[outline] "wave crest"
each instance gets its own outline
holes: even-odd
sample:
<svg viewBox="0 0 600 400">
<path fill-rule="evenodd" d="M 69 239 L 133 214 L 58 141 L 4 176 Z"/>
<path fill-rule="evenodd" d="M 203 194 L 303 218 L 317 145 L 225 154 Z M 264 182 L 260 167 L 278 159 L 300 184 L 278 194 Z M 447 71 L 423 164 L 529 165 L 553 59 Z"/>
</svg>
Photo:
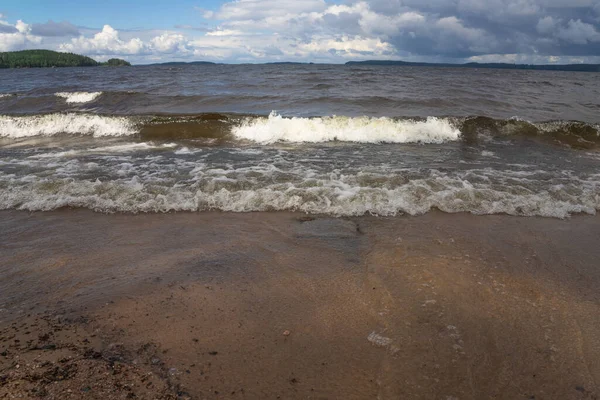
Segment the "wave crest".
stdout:
<svg viewBox="0 0 600 400">
<path fill-rule="evenodd" d="M 91 135 L 96 137 L 107 136 L 128 136 L 136 133 L 135 125 L 131 120 L 124 117 L 112 117 L 96 115 L 74 114 L 51 114 L 31 116 L 16 117 L 6 116 L 0 116 L 0 137 L 13 138 L 17 138 L 37 136 L 51 136 L 59 134 L 70 134 Z"/>
<path fill-rule="evenodd" d="M 54 95 L 65 99 L 67 103 L 85 103 L 93 101 L 103 93 L 101 92 L 59 92 Z"/>
<path fill-rule="evenodd" d="M 232 129 L 233 136 L 239 139 L 249 140 L 263 144 L 282 142 L 311 143 L 337 141 L 367 143 L 440 143 L 459 140 L 461 133 L 448 119 L 429 117 L 425 120 L 396 120 L 385 117 L 378 118 L 366 117 L 325 117 L 315 118 L 283 117 L 273 112 L 266 118 L 248 118 L 239 125 Z"/>
</svg>

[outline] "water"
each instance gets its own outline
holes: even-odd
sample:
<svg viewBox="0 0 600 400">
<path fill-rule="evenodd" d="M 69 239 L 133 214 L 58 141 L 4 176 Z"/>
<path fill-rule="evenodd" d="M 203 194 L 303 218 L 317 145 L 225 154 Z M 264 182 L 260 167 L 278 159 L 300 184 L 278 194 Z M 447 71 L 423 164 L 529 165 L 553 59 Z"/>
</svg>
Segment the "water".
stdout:
<svg viewBox="0 0 600 400">
<path fill-rule="evenodd" d="M 155 212 L 221 210 L 234 212 L 288 210 L 337 215 L 375 215 L 422 214 L 432 209 L 479 214 L 509 213 L 513 215 L 563 217 L 576 213 L 595 214 L 600 207 L 600 74 L 544 71 L 473 70 L 442 68 L 312 65 L 219 65 L 205 66 L 0 70 L 0 141 L 0 209 L 49 210 L 64 207 L 82 207 L 104 212 Z"/>
</svg>

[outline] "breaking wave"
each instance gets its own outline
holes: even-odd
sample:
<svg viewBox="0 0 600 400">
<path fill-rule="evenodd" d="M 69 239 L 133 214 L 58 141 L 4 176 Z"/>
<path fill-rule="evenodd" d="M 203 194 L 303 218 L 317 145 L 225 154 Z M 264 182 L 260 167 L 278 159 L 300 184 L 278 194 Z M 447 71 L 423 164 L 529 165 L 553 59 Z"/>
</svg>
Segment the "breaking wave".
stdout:
<svg viewBox="0 0 600 400">
<path fill-rule="evenodd" d="M 59 92 L 54 94 L 59 97 L 64 98 L 67 103 L 87 103 L 93 101 L 101 95 L 102 95 L 102 92 Z"/>
<path fill-rule="evenodd" d="M 137 132 L 135 125 L 130 119 L 123 117 L 110 117 L 106 116 L 69 113 L 71 114 L 51 114 L 31 116 L 22 116 L 18 117 L 10 116 L 0 116 L 0 137 L 11 138 L 18 138 L 38 136 L 51 136 L 61 134 L 84 135 L 91 135 L 95 137 L 108 136 L 127 136 L 136 134 Z"/>
<path fill-rule="evenodd" d="M 338 116 L 316 117 L 284 117 L 273 112 L 268 116 L 248 116 L 232 114 L 210 113 L 194 115 L 148 116 L 116 116 L 81 113 L 54 113 L 22 116 L 0 116 L 0 137 L 15 138 L 38 136 L 49 136 L 61 134 L 103 136 L 136 136 L 143 140 L 215 139 L 246 141 L 265 145 L 276 143 L 316 143 L 333 141 L 363 143 L 418 143 L 425 144 L 461 141 L 474 142 L 485 137 L 501 138 L 528 137 L 551 143 L 578 149 L 592 149 L 600 147 L 600 125 L 574 121 L 551 121 L 534 123 L 516 118 L 504 120 L 485 117 L 429 117 L 425 119 L 378 117 L 348 117 Z"/>
<path fill-rule="evenodd" d="M 379 118 L 359 117 L 286 118 L 271 112 L 268 118 L 259 118 L 247 119 L 239 126 L 233 128 L 232 133 L 234 137 L 264 144 L 279 142 L 313 143 L 335 141 L 366 143 L 440 143 L 459 140 L 461 133 L 448 119 L 430 117 L 423 121 L 405 120 L 396 120 L 384 117 Z"/>
</svg>

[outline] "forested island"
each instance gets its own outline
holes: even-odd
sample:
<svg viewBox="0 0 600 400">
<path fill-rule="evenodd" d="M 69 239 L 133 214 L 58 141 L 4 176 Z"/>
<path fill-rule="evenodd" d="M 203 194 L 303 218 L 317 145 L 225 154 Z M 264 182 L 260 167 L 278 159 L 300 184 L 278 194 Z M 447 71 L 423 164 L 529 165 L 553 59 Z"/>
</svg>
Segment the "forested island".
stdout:
<svg viewBox="0 0 600 400">
<path fill-rule="evenodd" d="M 563 71 L 596 72 L 600 72 L 600 64 L 567 64 L 557 65 L 519 64 L 497 63 L 478 63 L 474 62 L 462 64 L 442 63 L 410 62 L 390 60 L 368 60 L 366 61 L 351 61 L 346 63 L 346 65 L 372 65 L 395 66 L 439 67 L 466 68 L 482 68 L 505 69 L 534 70 Z"/>
<path fill-rule="evenodd" d="M 57 67 L 81 67 L 104 66 L 130 66 L 131 64 L 124 60 L 115 58 L 110 59 L 106 62 L 98 62 L 89 57 L 70 53 L 65 53 L 47 50 L 22 50 L 24 51 L 4 52 L 0 52 L 0 68 L 34 68 Z"/>
</svg>

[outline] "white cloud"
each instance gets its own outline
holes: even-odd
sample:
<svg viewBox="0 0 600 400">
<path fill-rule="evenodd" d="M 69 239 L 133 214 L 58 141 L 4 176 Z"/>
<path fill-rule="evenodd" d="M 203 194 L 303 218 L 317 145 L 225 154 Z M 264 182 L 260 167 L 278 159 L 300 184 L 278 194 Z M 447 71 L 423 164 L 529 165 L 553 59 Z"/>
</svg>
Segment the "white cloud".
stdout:
<svg viewBox="0 0 600 400">
<path fill-rule="evenodd" d="M 119 35 L 119 32 L 109 25 L 104 25 L 102 31 L 89 38 L 82 36 L 72 39 L 70 43 L 65 43 L 60 45 L 60 50 L 77 53 L 103 55 L 135 55 L 147 52 L 147 46 L 138 38 L 134 38 L 128 41 L 122 40 Z"/>
<path fill-rule="evenodd" d="M 271 17 L 285 15 L 295 15 L 303 13 L 317 12 L 325 9 L 327 6 L 324 0 L 237 0 L 226 3 L 216 12 L 205 12 L 205 18 L 212 18 L 220 20 L 238 20 L 242 19 L 259 20 Z"/>
<path fill-rule="evenodd" d="M 581 57 L 559 56 L 546 56 L 531 54 L 485 54 L 487 55 L 475 56 L 466 59 L 470 62 L 491 63 L 505 63 L 528 64 L 574 64 L 586 62 L 595 63 L 600 63 L 600 57 L 592 57 L 588 59 L 582 59 Z"/>
<path fill-rule="evenodd" d="M 298 44 L 298 49 L 306 55 L 317 53 L 334 53 L 346 58 L 348 57 L 359 56 L 363 53 L 368 53 L 375 56 L 384 54 L 393 51 L 393 47 L 389 44 L 381 41 L 381 39 L 342 36 L 337 38 L 314 38 L 311 42 Z"/>
<path fill-rule="evenodd" d="M 193 26 L 176 25 L 172 30 L 156 30 L 118 31 L 108 24 L 99 31 L 76 27 L 68 22 L 27 25 L 24 21 L 10 24 L 0 18 L 0 50 L 44 47 L 94 56 L 100 59 L 119 55 L 135 63 L 175 60 L 200 60 L 232 62 L 297 61 L 343 62 L 350 58 L 400 58 L 413 61 L 461 61 L 488 56 L 498 59 L 504 56 L 508 60 L 528 54 L 546 63 L 558 59 L 592 59 L 599 51 L 600 2 L 596 0 L 432 0 L 425 2 L 421 0 L 226 0 L 220 7 L 210 10 L 197 8 L 199 21 Z"/>
<path fill-rule="evenodd" d="M 240 31 L 241 30 L 222 29 L 218 29 L 218 30 L 206 32 L 206 36 L 237 36 L 244 35 L 244 32 Z"/>
<path fill-rule="evenodd" d="M 161 35 L 153 38 L 150 42 L 150 48 L 157 52 L 164 53 L 175 53 L 184 54 L 190 51 L 188 47 L 188 41 L 182 34 L 172 33 L 165 33 Z"/>
<path fill-rule="evenodd" d="M 3 20 L 0 20 L 0 24 L 4 29 L 0 31 L 0 51 L 9 51 L 22 50 L 42 43 L 42 38 L 31 33 L 31 26 L 25 23 L 21 20 L 18 20 L 14 26 Z M 0 13 L 0 18 L 5 18 L 1 15 Z M 1 33 L 6 31 L 6 33 Z"/>
</svg>

